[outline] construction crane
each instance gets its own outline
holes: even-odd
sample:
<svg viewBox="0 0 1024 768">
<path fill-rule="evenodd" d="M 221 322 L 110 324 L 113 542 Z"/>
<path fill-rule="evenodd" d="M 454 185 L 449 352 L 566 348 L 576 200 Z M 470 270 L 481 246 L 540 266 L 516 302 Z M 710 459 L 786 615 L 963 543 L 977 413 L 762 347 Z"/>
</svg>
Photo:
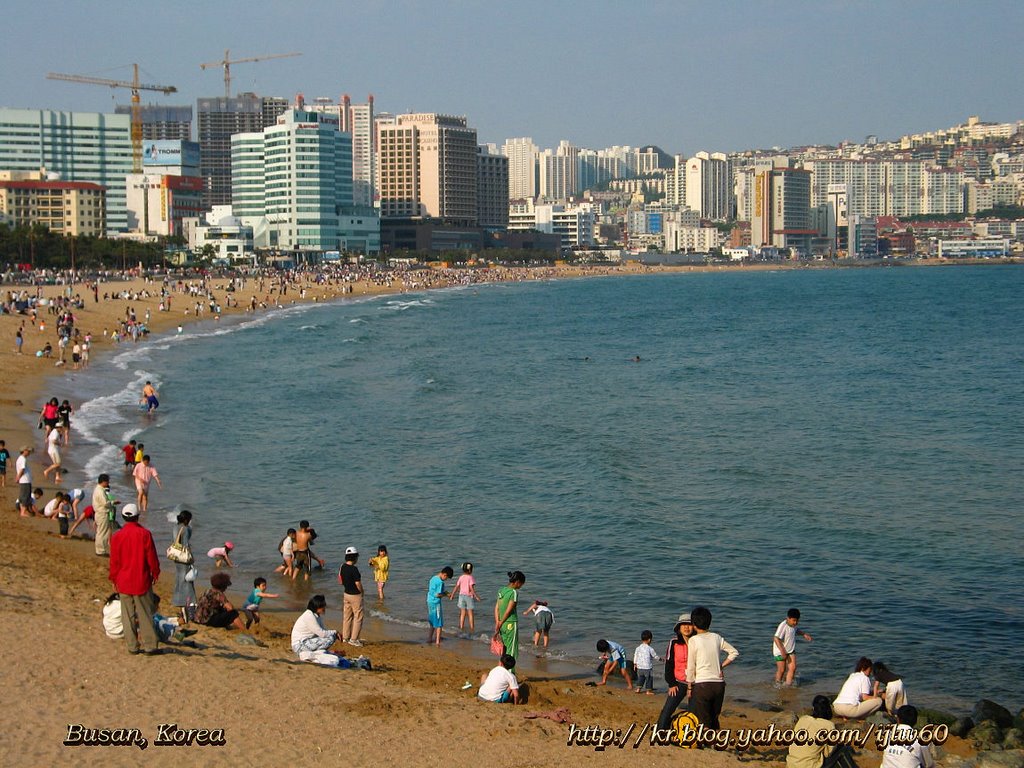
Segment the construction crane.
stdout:
<svg viewBox="0 0 1024 768">
<path fill-rule="evenodd" d="M 209 62 L 200 64 L 200 68 L 203 70 L 214 67 L 223 67 L 225 90 L 225 98 L 231 98 L 231 81 L 230 68 L 231 64 L 263 61 L 265 60 L 301 56 L 301 52 L 294 52 L 279 54 L 274 54 L 234 59 L 230 59 L 230 50 L 226 49 L 224 53 L 224 57 L 221 61 Z"/>
<path fill-rule="evenodd" d="M 48 73 L 45 78 L 49 79 L 107 86 L 113 88 L 131 88 L 131 135 L 133 166 L 133 173 L 142 173 L 142 118 L 140 98 L 140 90 L 159 91 L 166 95 L 178 92 L 176 86 L 145 84 L 139 82 L 139 64 L 133 64 L 133 81 L 114 80 L 87 76 L 57 73 Z"/>
</svg>

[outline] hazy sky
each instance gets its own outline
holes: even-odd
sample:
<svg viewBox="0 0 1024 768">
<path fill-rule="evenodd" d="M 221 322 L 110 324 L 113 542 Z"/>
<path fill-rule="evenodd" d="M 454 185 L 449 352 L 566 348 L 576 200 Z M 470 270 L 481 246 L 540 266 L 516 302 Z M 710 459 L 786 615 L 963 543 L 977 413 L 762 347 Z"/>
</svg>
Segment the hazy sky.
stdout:
<svg viewBox="0 0 1024 768">
<path fill-rule="evenodd" d="M 178 95 L 143 92 L 143 103 L 194 104 L 197 97 L 223 95 L 222 69 L 200 70 L 199 63 L 221 59 L 226 48 L 237 58 L 301 50 L 303 57 L 232 66 L 233 89 L 289 98 L 350 95 L 355 104 L 374 93 L 378 112 L 426 111 L 465 115 L 483 143 L 530 135 L 543 148 L 565 138 L 582 147 L 656 144 L 672 154 L 859 140 L 872 133 L 884 139 L 958 124 L 974 113 L 996 123 L 1024 118 L 1023 3 L 1019 1 L 775 0 L 512 1 L 433 0 L 280 2 L 225 0 L 218 2 L 54 2 L 50 0 L 7 0 L 4 4 L 4 51 L 0 106 L 105 111 L 129 102 L 129 91 L 45 80 L 48 71 L 130 80 L 132 62 L 140 63 L 143 82 L 176 85 Z"/>
</svg>

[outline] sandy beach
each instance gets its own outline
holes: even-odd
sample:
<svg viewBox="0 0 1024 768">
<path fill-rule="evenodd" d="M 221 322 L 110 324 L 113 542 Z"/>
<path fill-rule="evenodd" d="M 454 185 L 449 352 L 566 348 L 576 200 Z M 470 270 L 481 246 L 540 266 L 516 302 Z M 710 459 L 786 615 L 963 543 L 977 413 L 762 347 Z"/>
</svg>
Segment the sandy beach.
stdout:
<svg viewBox="0 0 1024 768">
<path fill-rule="evenodd" d="M 537 662 L 524 663 L 519 677 L 528 684 L 528 703 L 517 707 L 482 704 L 462 684 L 476 680 L 493 662 L 466 654 L 454 640 L 435 649 L 370 620 L 363 633 L 374 671 L 335 670 L 297 662 L 288 646 L 292 614 L 268 614 L 254 633 L 261 646 L 239 645 L 234 632 L 200 627 L 193 648 L 173 645 L 160 657 L 129 656 L 123 643 L 104 636 L 99 609 L 112 588 L 107 578 L 108 561 L 94 555 L 91 541 L 59 539 L 54 521 L 17 516 L 14 460 L 22 444 L 34 446 L 30 468 L 48 500 L 58 486 L 41 477 L 46 455 L 33 417 L 49 396 L 53 378 L 65 376 L 70 368 L 33 354 L 47 341 L 57 347 L 55 318 L 41 310 L 45 331 L 18 315 L 0 315 L 0 434 L 10 454 L 0 527 L 7 545 L 0 563 L 4 577 L 0 592 L 0 683 L 11 699 L 0 717 L 0 764 L 42 766 L 69 759 L 76 765 L 251 763 L 270 766 L 299 760 L 358 766 L 383 761 L 429 765 L 552 766 L 574 763 L 593 765 L 731 765 L 752 760 L 782 764 L 785 748 L 685 751 L 641 739 L 641 727 L 657 719 L 664 696 L 636 696 L 619 681 L 601 689 Z M 83 288 L 84 308 L 75 311 L 77 328 L 94 336 L 93 359 L 116 348 L 101 332 L 115 327 L 130 305 L 140 317 L 149 309 L 155 336 L 195 319 L 194 300 L 174 293 L 171 312 L 159 312 L 159 284 L 137 280 L 101 284 L 98 304 Z M 292 286 L 284 297 L 250 282 L 232 295 L 237 307 L 222 306 L 224 315 L 245 312 L 252 302 L 330 301 L 342 297 L 344 286 L 312 283 Z M 69 724 L 108 729 L 140 729 L 149 746 L 64 746 Z M 619 729 L 630 736 L 624 747 L 569 746 L 570 724 L 523 716 L 562 709 L 579 728 Z M 392 283 L 352 282 L 349 297 L 444 286 L 449 273 L 423 271 Z M 495 271 L 494 279 L 522 280 L 648 272 L 651 268 L 569 268 Z M 160 746 L 154 743 L 167 723 L 182 729 L 223 730 L 223 745 Z M 727 691 L 722 726 L 733 729 L 765 727 L 776 714 L 734 702 Z M 782 708 L 804 713 L 816 691 L 799 689 L 783 693 Z M 327 626 L 340 630 L 341 586 L 328 592 Z M 160 595 L 171 596 L 173 565 L 161 556 Z M 150 292 L 149 299 L 102 301 L 104 291 Z M 968 744 L 952 737 L 942 751 L 963 756 L 973 754 Z M 857 759 L 860 766 L 877 766 L 881 756 L 871 747 Z M 14 353 L 15 330 L 25 320 L 24 355 Z M 237 583 L 228 590 L 232 601 L 240 604 L 249 586 Z M 209 287 L 222 300 L 227 279 L 212 278 Z M 84 465 L 83 448 L 72 445 L 66 451 Z M 43 297 L 59 296 L 63 286 L 45 286 Z M 669 271 L 705 271 L 719 268 L 681 267 Z M 777 264 L 743 269 L 780 269 Z"/>
</svg>

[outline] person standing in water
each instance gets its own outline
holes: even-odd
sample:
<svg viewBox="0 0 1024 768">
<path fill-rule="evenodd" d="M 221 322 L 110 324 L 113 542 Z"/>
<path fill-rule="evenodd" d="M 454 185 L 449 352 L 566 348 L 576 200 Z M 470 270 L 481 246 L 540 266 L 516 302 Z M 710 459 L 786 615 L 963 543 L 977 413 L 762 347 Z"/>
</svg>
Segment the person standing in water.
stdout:
<svg viewBox="0 0 1024 768">
<path fill-rule="evenodd" d="M 151 382 L 147 380 L 142 391 L 142 401 L 147 405 L 147 413 L 151 413 L 159 407 L 158 394 Z"/>
</svg>

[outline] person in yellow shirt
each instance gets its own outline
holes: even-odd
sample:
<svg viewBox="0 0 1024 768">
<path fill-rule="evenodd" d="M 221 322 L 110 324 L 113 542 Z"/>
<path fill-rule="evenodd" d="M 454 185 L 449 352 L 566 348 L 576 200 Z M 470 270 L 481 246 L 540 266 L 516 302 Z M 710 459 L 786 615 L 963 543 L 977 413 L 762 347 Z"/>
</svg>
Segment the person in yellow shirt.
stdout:
<svg viewBox="0 0 1024 768">
<path fill-rule="evenodd" d="M 377 555 L 369 559 L 369 565 L 373 568 L 375 581 L 377 586 L 378 596 L 379 599 L 384 599 L 384 588 L 388 580 L 390 563 L 386 545 L 379 545 Z"/>
</svg>

